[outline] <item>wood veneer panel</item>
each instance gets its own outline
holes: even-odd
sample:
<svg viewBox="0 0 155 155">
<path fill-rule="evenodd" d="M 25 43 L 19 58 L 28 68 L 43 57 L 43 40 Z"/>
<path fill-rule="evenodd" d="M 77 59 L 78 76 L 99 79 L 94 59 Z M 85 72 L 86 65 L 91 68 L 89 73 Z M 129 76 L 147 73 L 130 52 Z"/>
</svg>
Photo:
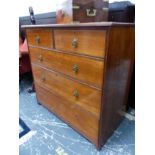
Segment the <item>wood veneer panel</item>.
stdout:
<svg viewBox="0 0 155 155">
<path fill-rule="evenodd" d="M 69 79 L 56 72 L 50 71 L 46 69 L 41 68 L 41 67 L 36 65 L 32 65 L 33 73 L 35 81 L 36 82 L 43 87 L 45 87 L 49 89 L 53 92 L 60 95 L 61 96 L 65 99 L 66 98 L 71 102 L 80 106 L 86 110 L 90 111 L 91 112 L 97 116 L 99 119 L 100 114 L 101 104 L 101 91 L 79 83 Z M 76 95 L 75 93 L 77 93 L 77 97 Z"/>
<path fill-rule="evenodd" d="M 103 89 L 104 91 L 102 99 L 101 119 L 100 124 L 101 126 L 99 136 L 99 146 L 97 147 L 101 148 L 101 145 L 105 144 L 106 141 L 113 132 L 118 126 L 123 117 L 122 115 L 122 111 L 127 101 L 127 96 L 131 79 L 132 69 L 133 71 L 134 57 L 134 27 L 112 27 L 109 31 L 109 38 L 107 43 L 108 45 L 106 58 L 105 63 L 104 84 Z"/>
<path fill-rule="evenodd" d="M 50 69 L 55 70 L 68 75 L 75 78 L 83 81 L 91 85 L 93 85 L 101 89 L 102 87 L 102 83 L 104 66 L 103 61 L 96 60 L 84 57 L 71 55 L 70 54 L 60 53 L 50 50 L 51 51 L 37 48 L 32 48 L 30 47 L 29 49 L 31 57 L 31 62 L 39 64 Z M 73 70 L 74 65 L 78 67 L 78 71 L 76 74 Z M 42 61 L 39 60 L 40 54 L 42 57 Z"/>
<path fill-rule="evenodd" d="M 51 111 L 62 119 L 71 126 L 77 130 L 81 133 L 87 138 L 91 141 L 96 144 L 97 142 L 98 129 L 98 125 L 99 119 L 85 110 L 76 105 L 71 103 L 67 100 L 62 99 L 61 96 L 57 95 L 55 95 L 46 89 L 36 84 L 35 86 L 36 88 L 38 101 L 41 103 Z"/>
<path fill-rule="evenodd" d="M 51 28 L 40 28 L 36 29 L 27 29 L 27 34 L 28 44 L 31 45 L 43 47 L 49 48 L 53 48 L 53 32 Z"/>
<path fill-rule="evenodd" d="M 77 53 L 83 54 L 100 57 L 104 58 L 105 53 L 105 49 L 106 31 L 104 30 L 100 31 L 96 30 L 54 30 L 55 43 L 55 47 L 56 49 L 61 50 Z M 77 47 L 73 47 L 72 43 L 75 41 L 77 45 Z"/>
</svg>

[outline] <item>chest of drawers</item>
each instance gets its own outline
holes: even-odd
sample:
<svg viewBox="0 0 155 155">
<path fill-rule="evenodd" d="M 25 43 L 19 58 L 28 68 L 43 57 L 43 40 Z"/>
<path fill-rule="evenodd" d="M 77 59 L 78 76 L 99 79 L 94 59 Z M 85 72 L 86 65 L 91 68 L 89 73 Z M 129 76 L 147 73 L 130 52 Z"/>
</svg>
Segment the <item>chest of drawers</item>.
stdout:
<svg viewBox="0 0 155 155">
<path fill-rule="evenodd" d="M 122 120 L 122 111 L 126 101 L 133 68 L 134 58 L 134 25 L 125 23 L 118 23 L 105 22 L 101 23 L 90 23 L 62 25 L 58 25 L 54 24 L 50 25 L 39 25 L 23 26 L 26 30 L 32 70 L 35 84 L 37 98 L 38 102 L 45 106 L 53 113 L 85 137 L 90 141 L 95 144 L 97 149 L 100 149 L 101 147 L 112 134 Z"/>
</svg>

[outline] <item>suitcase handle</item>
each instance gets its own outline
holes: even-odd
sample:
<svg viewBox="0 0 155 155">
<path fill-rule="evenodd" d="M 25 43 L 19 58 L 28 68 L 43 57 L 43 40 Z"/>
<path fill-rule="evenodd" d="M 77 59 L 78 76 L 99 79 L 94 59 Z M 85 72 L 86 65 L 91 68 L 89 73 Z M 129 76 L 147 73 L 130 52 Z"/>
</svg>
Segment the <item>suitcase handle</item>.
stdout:
<svg viewBox="0 0 155 155">
<path fill-rule="evenodd" d="M 91 17 L 96 16 L 96 14 L 97 10 L 95 9 L 86 9 L 87 16 Z"/>
</svg>

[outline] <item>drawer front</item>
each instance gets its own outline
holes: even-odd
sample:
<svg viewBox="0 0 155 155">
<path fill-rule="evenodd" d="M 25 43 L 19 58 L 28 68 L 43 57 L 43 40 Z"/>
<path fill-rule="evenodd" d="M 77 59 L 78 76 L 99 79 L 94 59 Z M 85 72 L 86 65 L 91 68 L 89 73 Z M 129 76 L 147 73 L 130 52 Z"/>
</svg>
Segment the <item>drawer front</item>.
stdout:
<svg viewBox="0 0 155 155">
<path fill-rule="evenodd" d="M 94 56 L 101 57 L 103 58 L 105 54 L 105 45 L 106 31 L 90 30 L 54 30 L 55 44 L 55 48 L 59 50 L 70 52 L 78 53 L 83 54 Z"/>
<path fill-rule="evenodd" d="M 77 130 L 85 136 L 91 141 L 95 143 L 97 143 L 98 133 L 98 126 L 99 122 L 98 118 L 93 115 L 87 111 L 74 104 L 72 104 L 66 100 L 57 95 L 55 95 L 47 90 L 43 88 L 38 85 L 35 85 L 35 86 L 37 93 L 37 97 L 40 103 L 41 103 L 46 107 L 71 126 Z"/>
<path fill-rule="evenodd" d="M 41 29 L 27 29 L 27 34 L 28 44 L 31 45 L 38 46 L 42 47 L 53 48 L 53 33 L 52 29 L 48 28 L 50 29 L 45 28 L 47 29 L 39 28 Z"/>
<path fill-rule="evenodd" d="M 101 91 L 79 83 L 69 79 L 61 75 L 56 72 L 51 71 L 41 68 L 40 67 L 36 65 L 32 65 L 33 73 L 33 74 L 35 81 L 36 82 L 43 87 L 47 88 L 53 92 L 54 93 L 58 94 L 64 98 L 66 98 L 71 102 L 78 105 L 94 114 L 99 118 L 100 109 L 101 103 Z"/>
<path fill-rule="evenodd" d="M 68 54 L 51 51 L 35 48 L 30 48 L 31 62 L 37 63 L 44 66 L 45 67 L 52 69 L 65 74 L 71 76 L 80 80 L 87 83 L 88 84 L 93 85 L 100 88 L 102 87 L 103 75 L 103 67 L 104 69 L 103 61 L 96 60 L 84 57 L 80 57 Z"/>
</svg>

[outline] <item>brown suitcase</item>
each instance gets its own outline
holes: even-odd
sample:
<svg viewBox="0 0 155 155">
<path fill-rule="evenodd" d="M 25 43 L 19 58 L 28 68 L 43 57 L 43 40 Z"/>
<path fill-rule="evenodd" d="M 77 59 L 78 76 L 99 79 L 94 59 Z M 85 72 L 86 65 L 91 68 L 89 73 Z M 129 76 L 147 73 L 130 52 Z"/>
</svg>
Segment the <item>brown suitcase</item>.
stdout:
<svg viewBox="0 0 155 155">
<path fill-rule="evenodd" d="M 57 6 L 56 15 L 56 19 L 57 23 L 75 23 L 75 22 L 79 23 L 94 22 L 98 22 L 107 21 L 108 19 L 108 8 L 109 4 L 108 0 L 62 0 Z"/>
</svg>

